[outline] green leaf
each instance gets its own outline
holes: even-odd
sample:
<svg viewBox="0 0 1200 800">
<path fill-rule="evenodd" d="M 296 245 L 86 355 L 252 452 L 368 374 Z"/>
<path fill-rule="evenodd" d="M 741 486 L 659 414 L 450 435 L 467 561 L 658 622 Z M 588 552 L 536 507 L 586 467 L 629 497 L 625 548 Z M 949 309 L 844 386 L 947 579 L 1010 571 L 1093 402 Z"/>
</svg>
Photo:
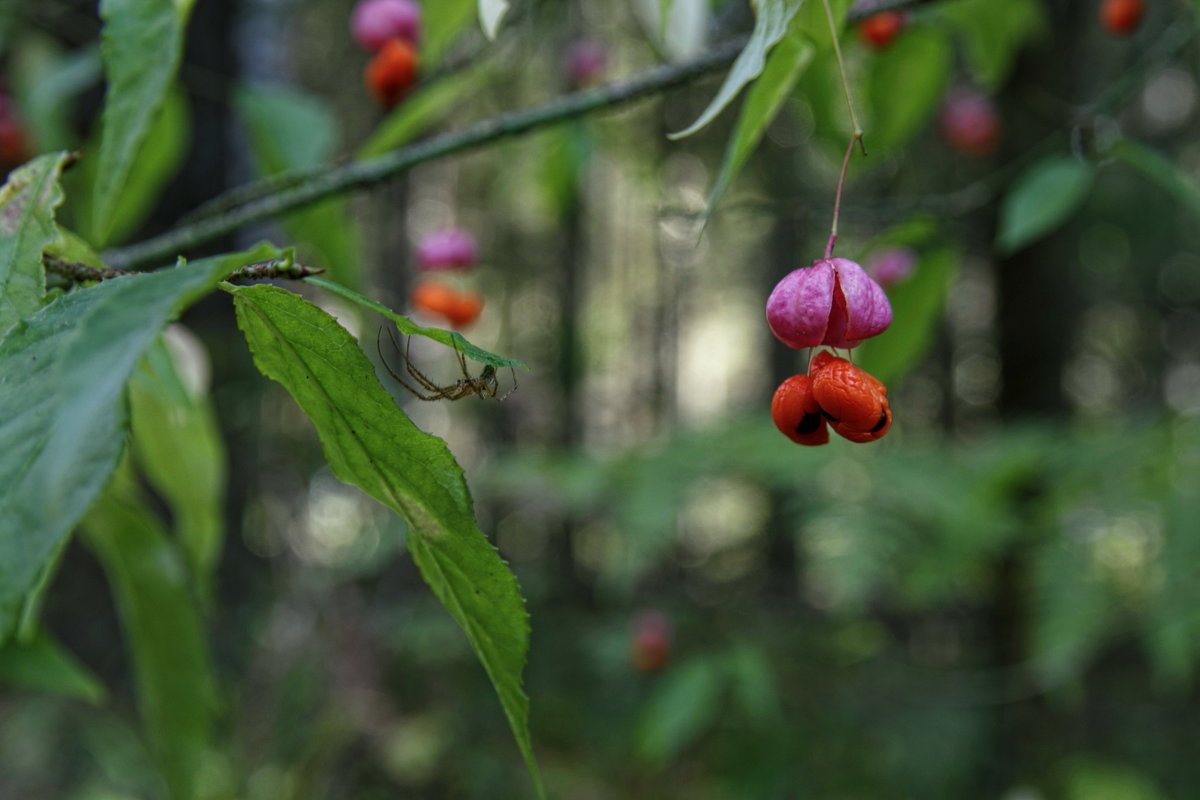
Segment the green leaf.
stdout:
<svg viewBox="0 0 1200 800">
<path fill-rule="evenodd" d="M 743 87 L 761 74 L 766 64 L 766 57 L 771 48 L 785 36 L 792 18 L 803 4 L 805 0 L 761 0 L 758 6 L 755 27 L 746 46 L 739 55 L 714 99 L 696 121 L 684 130 L 668 135 L 673 140 L 692 135 L 707 125 L 733 100 Z"/>
<path fill-rule="evenodd" d="M 99 82 L 101 71 L 100 48 L 96 42 L 73 50 L 65 50 L 50 36 L 38 36 L 32 31 L 24 31 L 22 37 L 22 47 L 13 51 L 16 95 L 34 140 L 43 151 L 72 149 L 79 146 L 79 136 L 74 130 L 72 112 L 77 108 L 75 97 Z"/>
<path fill-rule="evenodd" d="M 106 690 L 102 683 L 67 650 L 52 637 L 44 632 L 39 632 L 28 641 L 20 643 L 11 642 L 0 648 L 0 683 L 20 689 L 47 692 L 77 699 L 93 704 L 100 704 L 106 698 Z"/>
<path fill-rule="evenodd" d="M 999 89 L 1008 78 L 1023 45 L 1045 30 L 1044 8 L 1038 0 L 1007 0 L 1003 3 L 997 3 L 992 0 L 960 0 L 952 3 L 942 3 L 937 6 L 939 12 L 952 21 L 963 37 L 967 59 L 976 83 L 990 93 Z"/>
<path fill-rule="evenodd" d="M 1084 202 L 1093 180 L 1093 169 L 1089 164 L 1069 157 L 1056 156 L 1041 160 L 1017 177 L 1001 204 L 996 245 L 1001 252 L 1012 253 L 1049 233 L 1063 223 Z"/>
<path fill-rule="evenodd" d="M 408 143 L 446 115 L 464 97 L 490 84 L 497 73 L 492 62 L 481 59 L 467 67 L 460 73 L 444 76 L 427 87 L 420 87 L 382 121 L 356 154 L 359 159 L 372 158 Z"/>
<path fill-rule="evenodd" d="M 528 644 L 528 620 L 515 578 L 474 522 L 471 499 L 461 470 L 443 441 L 419 430 L 379 384 L 374 369 L 350 334 L 332 317 L 299 296 L 270 285 L 232 287 L 238 320 L 259 370 L 291 392 L 315 427 L 334 475 L 358 487 L 405 518 L 410 526 L 409 551 L 427 583 L 462 627 L 492 681 L 539 793 L 543 795 L 528 729 L 528 700 L 520 685 Z"/>
<path fill-rule="evenodd" d="M 200 797 L 211 778 L 207 769 L 217 705 L 216 684 L 198 604 L 193 596 L 187 570 L 159 520 L 146 509 L 130 467 L 125 464 L 88 514 L 83 525 L 84 539 L 102 565 L 114 596 L 134 666 L 140 712 L 172 798 L 183 800 Z"/>
<path fill-rule="evenodd" d="M 646 705 L 637 734 L 636 749 L 639 758 L 651 764 L 661 766 L 669 762 L 704 733 L 713 723 L 719 709 L 720 672 L 708 661 L 695 661 L 680 666 L 664 675 L 661 683 Z"/>
<path fill-rule="evenodd" d="M 392 320 L 400 332 L 406 335 L 420 335 L 457 350 L 467 357 L 479 363 L 496 367 L 526 367 L 522 362 L 491 353 L 470 343 L 459 333 L 437 328 L 429 328 L 416 325 L 407 318 L 392 311 L 386 307 L 352 290 L 321 278 L 313 277 L 306 281 L 352 302 L 376 312 Z"/>
<path fill-rule="evenodd" d="M 1183 206 L 1200 217 L 1200 184 L 1185 171 L 1156 151 L 1132 140 L 1123 139 L 1116 142 L 1107 153 L 1123 161 L 1157 183 L 1176 198 Z"/>
<path fill-rule="evenodd" d="M 721 170 L 708 199 L 705 217 L 711 215 L 724 191 L 736 176 L 791 92 L 799 76 L 812 60 L 814 49 L 803 37 L 793 33 L 784 37 L 770 55 L 760 78 L 754 83 L 742 107 L 737 124 L 727 146 Z"/>
<path fill-rule="evenodd" d="M 42 155 L 10 174 L 6 183 L 0 190 L 0 336 L 21 318 L 32 312 L 42 303 L 45 293 L 45 280 L 42 252 L 59 237 L 54 222 L 54 212 L 64 199 L 59 180 L 63 167 L 71 160 L 67 153 Z"/>
<path fill-rule="evenodd" d="M 510 0 L 478 0 L 478 12 L 481 28 L 488 39 L 494 41 L 498 33 L 499 28 L 510 7 Z"/>
<path fill-rule="evenodd" d="M 745 714 L 754 722 L 761 723 L 776 719 L 779 715 L 780 701 L 776 680 L 765 651 L 756 644 L 745 643 L 737 646 L 729 655 L 728 669 L 733 695 Z"/>
<path fill-rule="evenodd" d="M 914 26 L 895 40 L 887 49 L 872 55 L 868 80 L 869 115 L 864 124 L 866 131 L 865 140 L 873 156 L 904 145 L 925 126 L 944 94 L 953 67 L 953 48 L 942 31 Z"/>
<path fill-rule="evenodd" d="M 108 85 L 102 117 L 101 145 L 97 157 L 98 173 L 93 196 L 93 227 L 98 247 L 106 243 L 119 198 L 164 103 L 180 63 L 185 28 L 194 0 L 100 0 L 100 14 L 103 20 L 102 53 Z"/>
<path fill-rule="evenodd" d="M 138 150 L 137 160 L 133 162 L 123 188 L 117 197 L 112 210 L 110 226 L 106 236 L 101 236 L 99 231 L 92 231 L 93 241 L 123 242 L 141 226 L 153 211 L 162 191 L 177 173 L 182 165 L 190 144 L 191 124 L 190 112 L 182 90 L 176 87 L 167 94 L 160 113 L 154 121 L 149 134 Z M 100 162 L 84 161 L 94 180 L 99 178 Z"/>
<path fill-rule="evenodd" d="M 259 171 L 264 176 L 306 172 L 326 166 L 334 156 L 339 135 L 337 118 L 332 110 L 317 97 L 286 87 L 242 87 L 235 94 L 235 105 L 247 128 Z M 301 262 L 321 265 L 336 279 L 352 285 L 358 283 L 361 258 L 357 225 L 350 217 L 346 199 L 333 197 L 288 214 L 283 223 L 295 243 Z"/>
<path fill-rule="evenodd" d="M 195 387 L 189 387 L 181 376 L 174 356 L 164 339 L 160 336 L 149 349 L 129 384 L 132 439 L 137 462 L 149 483 L 170 508 L 175 530 L 187 562 L 204 597 L 209 597 L 213 572 L 223 537 L 223 516 L 226 455 L 208 397 Z"/>
<path fill-rule="evenodd" d="M 240 266 L 276 255 L 274 248 L 261 247 L 247 253 L 217 257 L 156 272 L 118 278 L 65 294 L 16 325 L 0 348 L 0 494 L 0 641 L 10 636 L 23 597 L 35 587 L 44 568 L 107 481 L 124 446 L 124 387 L 138 360 L 164 326 L 186 306 L 211 290 L 220 278 Z"/>
<path fill-rule="evenodd" d="M 901 379 L 920 362 L 934 340 L 949 291 L 957 276 L 960 259 L 957 253 L 946 248 L 920 253 L 914 272 L 907 280 L 886 289 L 893 311 L 893 323 L 885 332 L 863 343 L 856 353 L 856 361 L 861 367 L 886 385 L 891 385 Z"/>
<path fill-rule="evenodd" d="M 438 0 L 438 2 L 423 4 L 423 41 L 421 49 L 421 69 L 426 70 L 440 61 L 449 47 L 477 16 L 477 0 Z"/>
</svg>

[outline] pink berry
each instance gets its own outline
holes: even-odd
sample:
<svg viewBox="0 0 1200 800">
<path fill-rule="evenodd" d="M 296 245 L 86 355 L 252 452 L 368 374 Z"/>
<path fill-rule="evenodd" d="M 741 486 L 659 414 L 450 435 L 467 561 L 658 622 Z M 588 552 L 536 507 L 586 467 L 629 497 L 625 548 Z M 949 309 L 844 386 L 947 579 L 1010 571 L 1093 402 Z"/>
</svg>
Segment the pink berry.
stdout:
<svg viewBox="0 0 1200 800">
<path fill-rule="evenodd" d="M 421 32 L 421 11 L 419 6 L 411 0 L 361 0 L 353 11 L 351 23 L 353 36 L 360 45 L 369 52 L 378 52 L 389 39 L 397 38 L 404 39 L 414 46 L 419 44 Z"/>
<path fill-rule="evenodd" d="M 427 234 L 419 244 L 417 255 L 421 267 L 426 270 L 468 269 L 474 265 L 478 257 L 478 250 L 474 239 L 470 233 L 465 230 L 457 228 L 451 228 Z"/>
<path fill-rule="evenodd" d="M 883 287 L 887 287 L 899 282 L 909 276 L 915 268 L 917 260 L 916 253 L 909 248 L 901 247 L 882 249 L 872 255 L 867 270 L 871 277 Z"/>
<path fill-rule="evenodd" d="M 977 157 L 989 155 L 998 148 L 1001 137 L 1000 119 L 990 98 L 974 90 L 966 88 L 956 88 L 947 93 L 939 118 L 942 131 L 946 139 L 954 148 L 967 155 Z"/>
<path fill-rule="evenodd" d="M 781 280 L 769 296 L 766 307 L 767 321 L 773 333 L 788 346 L 797 349 L 822 345 L 839 348 L 852 348 L 865 339 L 883 332 L 891 323 L 892 311 L 884 290 L 856 262 L 840 258 L 815 260 L 813 266 L 795 270 Z"/>
<path fill-rule="evenodd" d="M 568 46 L 564 58 L 564 65 L 570 83 L 575 86 L 583 86 L 592 84 L 598 81 L 607 65 L 608 55 L 606 47 L 602 43 L 592 40 L 579 40 Z"/>
</svg>

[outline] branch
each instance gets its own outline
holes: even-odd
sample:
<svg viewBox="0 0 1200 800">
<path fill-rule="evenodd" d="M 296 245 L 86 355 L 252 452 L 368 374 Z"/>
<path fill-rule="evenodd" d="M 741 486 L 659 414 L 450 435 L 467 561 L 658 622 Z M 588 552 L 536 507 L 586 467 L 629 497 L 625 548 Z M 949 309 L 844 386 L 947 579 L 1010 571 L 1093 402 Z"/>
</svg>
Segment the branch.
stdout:
<svg viewBox="0 0 1200 800">
<path fill-rule="evenodd" d="M 269 279 L 293 279 L 297 280 L 324 273 L 324 269 L 312 267 L 296 262 L 289 257 L 252 263 L 235 270 L 225 278 L 230 281 L 251 281 Z M 73 283 L 91 283 L 131 275 L 140 274 L 138 270 L 98 268 L 84 263 L 65 260 L 49 254 L 43 254 L 43 261 L 45 269 Z"/>
<path fill-rule="evenodd" d="M 335 195 L 377 184 L 424 162 L 481 147 L 499 140 L 580 117 L 595 111 L 612 108 L 683 85 L 732 61 L 746 44 L 743 38 L 715 48 L 705 55 L 684 64 L 663 66 L 624 81 L 566 95 L 537 107 L 505 114 L 479 123 L 460 132 L 444 134 L 372 159 L 354 162 L 313 176 L 298 185 L 236 207 L 221 215 L 195 221 L 134 245 L 109 251 L 104 254 L 105 263 L 121 269 L 140 267 L 171 259 L 193 247 L 232 232 L 247 224 L 280 215 Z"/>
</svg>

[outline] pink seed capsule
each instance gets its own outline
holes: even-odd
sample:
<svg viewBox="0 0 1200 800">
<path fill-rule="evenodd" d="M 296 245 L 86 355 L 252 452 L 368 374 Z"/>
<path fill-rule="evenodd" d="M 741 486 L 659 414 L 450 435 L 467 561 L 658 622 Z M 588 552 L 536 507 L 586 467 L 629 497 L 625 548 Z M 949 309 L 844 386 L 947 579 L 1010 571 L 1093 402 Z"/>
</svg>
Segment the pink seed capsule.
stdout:
<svg viewBox="0 0 1200 800">
<path fill-rule="evenodd" d="M 421 267 L 426 270 L 470 269 L 477 262 L 478 252 L 474 238 L 468 231 L 458 228 L 450 228 L 431 233 L 425 236 L 419 244 L 417 255 Z"/>
<path fill-rule="evenodd" d="M 812 266 L 795 270 L 780 280 L 769 297 L 766 306 L 766 317 L 772 332 L 787 346 L 798 349 L 823 345 L 839 348 L 852 348 L 865 339 L 883 332 L 891 323 L 892 311 L 884 290 L 855 262 L 840 257 L 816 260 Z"/>
<path fill-rule="evenodd" d="M 366 51 L 373 53 L 379 51 L 388 40 L 396 38 L 403 39 L 415 46 L 419 44 L 421 32 L 421 8 L 411 0 L 361 0 L 352 12 L 351 27 L 354 38 Z"/>
</svg>

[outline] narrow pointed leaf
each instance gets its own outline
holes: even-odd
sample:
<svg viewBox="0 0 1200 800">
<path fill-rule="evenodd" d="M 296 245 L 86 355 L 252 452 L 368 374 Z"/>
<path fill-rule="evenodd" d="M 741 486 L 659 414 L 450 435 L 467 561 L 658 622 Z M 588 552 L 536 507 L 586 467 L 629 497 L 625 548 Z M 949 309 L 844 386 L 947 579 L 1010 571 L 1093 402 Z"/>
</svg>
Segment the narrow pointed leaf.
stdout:
<svg viewBox="0 0 1200 800">
<path fill-rule="evenodd" d="M 50 635 L 39 631 L 26 642 L 11 642 L 0 648 L 0 684 L 25 690 L 41 691 L 81 700 L 97 705 L 105 698 L 106 692 L 104 685 L 66 649 Z"/>
<path fill-rule="evenodd" d="M 1070 157 L 1051 157 L 1038 162 L 1017 178 L 1002 203 L 996 245 L 1004 253 L 1014 252 L 1049 233 L 1059 226 L 1082 204 L 1092 184 L 1093 170 L 1090 165 Z"/>
<path fill-rule="evenodd" d="M 183 561 L 160 521 L 146 509 L 130 467 L 126 464 L 119 469 L 112 485 L 102 494 L 83 522 L 84 540 L 101 563 L 112 590 L 134 667 L 139 708 L 154 752 L 173 800 L 190 800 L 201 797 L 213 778 L 208 770 L 217 705 L 216 684 L 200 611 Z"/>
<path fill-rule="evenodd" d="M 64 199 L 59 180 L 62 170 L 71 158 L 67 153 L 45 154 L 11 173 L 6 183 L 0 190 L 0 336 L 19 319 L 31 313 L 42 303 L 45 293 L 45 280 L 41 253 L 59 237 L 54 220 L 54 212 Z"/>
<path fill-rule="evenodd" d="M 248 132 L 258 170 L 262 176 L 301 174 L 324 167 L 333 159 L 338 144 L 339 132 L 337 118 L 333 111 L 318 98 L 289 88 L 257 86 L 243 88 L 235 94 L 235 105 Z M 348 212 L 347 200 L 343 197 L 333 197 L 290 213 L 283 220 L 303 262 L 321 266 L 341 282 L 357 284 L 361 259 L 357 225 Z"/>
<path fill-rule="evenodd" d="M 805 0 L 762 0 L 758 6 L 755 27 L 746 46 L 739 55 L 714 99 L 696 121 L 684 130 L 669 135 L 669 139 L 677 139 L 692 135 L 710 123 L 736 96 L 744 86 L 759 76 L 765 68 L 767 53 L 786 35 L 790 21 L 803 4 Z"/>
<path fill-rule="evenodd" d="M 100 148 L 96 158 L 99 165 L 93 196 L 93 226 L 99 246 L 106 243 L 118 199 L 151 129 L 161 110 L 180 63 L 186 25 L 194 0 L 101 0 L 100 13 L 103 20 L 102 55 L 108 86 L 101 123 L 102 128 Z"/>
<path fill-rule="evenodd" d="M 176 364 L 175 357 L 161 336 L 149 349 L 142 363 L 130 381 L 131 424 L 136 461 L 146 479 L 170 509 L 176 536 L 202 595 L 207 598 L 223 536 L 224 487 L 226 476 L 226 456 L 209 398 L 185 383 Z"/>
<path fill-rule="evenodd" d="M 814 47 L 798 35 L 794 34 L 785 37 L 771 53 L 761 77 L 754 83 L 741 110 L 737 124 L 729 140 L 721 170 L 709 197 L 705 217 L 711 215 L 725 190 L 736 176 L 791 92 L 799 76 L 812 60 Z"/>
<path fill-rule="evenodd" d="M 276 255 L 275 249 L 262 247 L 247 253 L 208 259 L 162 271 L 118 278 L 66 294 L 16 324 L 0 346 L 0 642 L 10 636 L 24 596 L 37 586 L 47 564 L 107 481 L 125 444 L 123 389 L 141 355 L 171 318 L 211 289 L 222 276 L 247 263 Z"/>
<path fill-rule="evenodd" d="M 238 320 L 259 370 L 288 389 L 315 426 L 334 475 L 358 487 L 405 518 L 409 524 L 408 548 L 427 583 L 463 628 L 492 681 L 537 788 L 543 795 L 528 730 L 528 700 L 520 685 L 529 639 L 528 617 L 514 576 L 475 523 L 471 499 L 462 471 L 443 441 L 418 429 L 380 385 L 373 368 L 352 336 L 329 315 L 299 296 L 271 285 L 233 287 Z"/>
<path fill-rule="evenodd" d="M 406 335 L 420 335 L 457 350 L 476 362 L 497 367 L 526 367 L 522 362 L 488 352 L 469 342 L 459 333 L 442 329 L 418 326 L 405 316 L 397 314 L 381 304 L 345 287 L 321 278 L 313 278 L 305 279 L 310 283 L 384 316 L 393 321 L 400 332 Z"/>
</svg>

